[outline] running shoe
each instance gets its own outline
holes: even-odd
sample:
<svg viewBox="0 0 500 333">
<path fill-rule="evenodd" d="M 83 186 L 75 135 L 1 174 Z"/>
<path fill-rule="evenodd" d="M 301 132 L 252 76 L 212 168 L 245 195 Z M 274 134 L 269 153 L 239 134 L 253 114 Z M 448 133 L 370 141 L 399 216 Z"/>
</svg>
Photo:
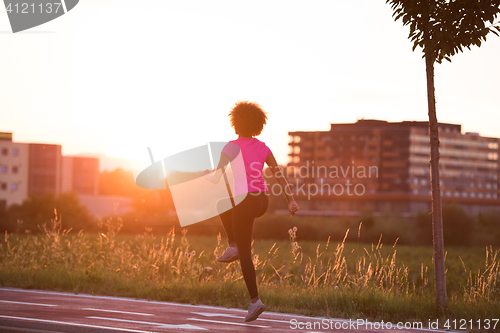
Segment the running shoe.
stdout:
<svg viewBox="0 0 500 333">
<path fill-rule="evenodd" d="M 224 263 L 229 263 L 239 259 L 239 256 L 237 247 L 228 247 L 222 255 L 216 259 L 216 261 Z"/>
<path fill-rule="evenodd" d="M 254 303 L 250 303 L 248 313 L 246 317 L 245 318 L 245 322 L 256 320 L 261 313 L 265 311 L 266 307 L 261 301 L 260 299 Z"/>
</svg>

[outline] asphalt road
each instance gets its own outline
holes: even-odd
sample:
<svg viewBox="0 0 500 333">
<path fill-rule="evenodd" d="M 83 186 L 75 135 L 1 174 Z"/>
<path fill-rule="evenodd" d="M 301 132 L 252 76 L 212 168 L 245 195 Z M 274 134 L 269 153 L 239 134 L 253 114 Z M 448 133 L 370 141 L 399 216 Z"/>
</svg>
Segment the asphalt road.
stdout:
<svg viewBox="0 0 500 333">
<path fill-rule="evenodd" d="M 305 333 L 322 332 L 367 332 L 374 333 L 403 332 L 445 332 L 434 330 L 416 330 L 398 329 L 395 322 L 390 330 L 387 323 L 368 323 L 355 320 L 330 319 L 269 312 L 265 312 L 255 321 L 248 323 L 244 322 L 246 310 L 207 306 L 140 300 L 121 297 L 113 297 L 8 288 L 0 288 L 0 333 L 85 333 L 108 332 L 135 332 L 139 333 L 160 332 L 200 332 L 204 331 L 221 332 L 301 332 Z M 408 325 L 414 323 L 400 323 Z"/>
</svg>

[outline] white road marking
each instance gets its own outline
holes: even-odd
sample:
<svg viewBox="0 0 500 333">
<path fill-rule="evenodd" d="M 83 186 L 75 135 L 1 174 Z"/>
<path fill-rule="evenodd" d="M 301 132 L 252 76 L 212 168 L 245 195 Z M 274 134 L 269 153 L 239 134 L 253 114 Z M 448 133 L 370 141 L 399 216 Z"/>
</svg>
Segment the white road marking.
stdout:
<svg viewBox="0 0 500 333">
<path fill-rule="evenodd" d="M 208 317 L 214 317 L 221 316 L 235 318 L 245 318 L 243 317 L 242 317 L 230 314 L 212 313 L 207 313 L 195 312 L 191 312 L 191 313 Z"/>
<path fill-rule="evenodd" d="M 225 308 L 216 306 L 184 304 L 180 303 L 160 301 L 141 300 L 124 297 L 104 296 L 99 295 L 79 294 L 64 292 L 58 292 L 38 290 L 30 290 L 20 289 L 16 288 L 0 287 L 0 291 L 21 292 L 43 294 L 60 296 L 79 297 L 96 299 L 113 300 L 132 302 L 146 303 L 148 304 L 163 305 L 195 308 L 202 309 L 223 310 L 246 313 L 249 311 L 247 310 L 231 308 Z M 312 317 L 308 317 L 299 315 L 279 313 L 267 312 L 265 313 L 269 315 L 289 316 L 295 318 L 303 317 L 309 319 Z"/>
<path fill-rule="evenodd" d="M 93 308 L 83 308 L 83 310 L 97 311 L 106 312 L 118 313 L 129 314 L 139 315 L 146 316 L 151 316 L 155 314 L 142 313 L 130 312 L 114 310 L 101 309 Z"/>
<path fill-rule="evenodd" d="M 62 296 L 77 297 L 90 298 L 94 299 L 115 300 L 122 301 L 143 303 L 159 305 L 164 305 L 182 307 L 187 307 L 201 309 L 210 309 L 220 311 L 222 310 L 229 311 L 247 313 L 247 310 L 204 305 L 199 305 L 183 304 L 179 303 L 158 301 L 140 300 L 123 297 L 103 296 L 97 295 L 79 294 L 64 292 L 60 292 L 37 290 L 32 290 L 4 287 L 0 287 L 0 291 L 16 292 L 20 292 L 42 294 Z M 301 315 L 282 313 L 278 313 L 266 311 L 266 315 L 294 318 L 296 319 L 319 320 L 323 320 L 323 319 L 341 322 L 349 322 L 349 319 L 318 317 L 310 317 Z M 451 333 L 449 332 L 461 333 L 458 331 L 436 330 L 426 328 L 413 328 L 408 330 L 433 332 L 434 333 Z"/>
<path fill-rule="evenodd" d="M 228 322 L 220 321 L 204 319 L 192 318 L 187 318 L 187 320 L 192 320 L 196 321 L 207 322 L 223 324 L 227 324 L 234 325 L 251 327 L 264 328 L 268 328 L 271 326 L 266 326 L 247 324 L 242 323 Z"/>
<path fill-rule="evenodd" d="M 214 306 L 185 304 L 179 303 L 159 301 L 140 300 L 124 297 L 120 297 L 106 296 L 83 294 L 79 294 L 64 292 L 57 292 L 51 291 L 19 289 L 17 288 L 0 287 L 0 291 L 20 292 L 53 295 L 61 296 L 78 297 L 97 299 L 112 300 L 117 300 L 122 301 L 143 303 L 159 305 L 165 305 L 181 307 L 187 307 L 201 309 L 208 309 L 221 311 L 221 310 L 245 313 L 249 312 L 247 310 L 231 308 L 226 308 Z M 309 319 L 314 318 L 300 315 L 281 313 L 277 313 L 266 311 L 267 316 L 268 315 L 280 316 L 284 317 L 299 318 Z M 330 318 L 314 317 L 316 319 L 332 319 Z M 337 320 L 344 320 L 342 319 L 334 319 Z"/>
<path fill-rule="evenodd" d="M 207 329 L 187 324 L 175 325 L 163 323 L 148 322 L 144 321 L 140 321 L 121 319 L 115 318 L 99 317 L 95 317 L 91 316 L 93 317 L 87 317 L 85 318 L 92 319 L 96 319 L 114 321 L 130 323 L 141 324 L 146 324 L 164 327 L 165 328 L 186 329 L 192 329 L 205 330 Z"/>
<path fill-rule="evenodd" d="M 191 313 L 207 317 L 226 317 L 231 318 L 244 319 L 245 317 L 231 314 L 219 313 L 211 313 L 195 312 L 191 312 Z M 278 320 L 263 318 L 259 318 L 256 320 L 265 321 L 275 322 L 282 323 L 290 323 L 290 321 Z"/>
<path fill-rule="evenodd" d="M 95 325 L 83 324 L 77 323 L 65 322 L 32 318 L 22 317 L 8 316 L 0 315 L 0 318 L 13 319 L 29 321 L 40 322 L 50 323 L 55 324 L 59 324 L 73 326 L 86 327 L 104 329 L 111 330 L 115 330 L 128 332 L 141 333 L 154 333 L 150 331 L 145 331 L 129 329 L 124 329 L 120 328 L 110 327 Z"/>
<path fill-rule="evenodd" d="M 19 304 L 28 305 L 41 306 L 54 307 L 59 305 L 48 304 L 34 303 L 24 302 L 14 301 L 0 300 L 0 302 L 9 303 Z"/>
</svg>

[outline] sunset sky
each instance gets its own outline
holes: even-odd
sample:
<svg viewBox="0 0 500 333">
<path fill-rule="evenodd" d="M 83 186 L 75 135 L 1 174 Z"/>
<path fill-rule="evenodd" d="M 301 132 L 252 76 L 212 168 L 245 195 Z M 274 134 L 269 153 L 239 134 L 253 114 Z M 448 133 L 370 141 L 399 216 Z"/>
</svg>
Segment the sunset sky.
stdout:
<svg viewBox="0 0 500 333">
<path fill-rule="evenodd" d="M 413 53 L 408 38 L 409 28 L 393 20 L 390 7 L 384 0 L 230 1 L 179 1 L 82 0 L 72 11 L 56 20 L 21 33 L 12 34 L 6 12 L 0 10 L 0 131 L 14 132 L 14 141 L 62 144 L 64 155 L 94 152 L 125 158 L 147 157 L 147 146 L 153 147 L 157 159 L 211 141 L 227 141 L 235 138 L 226 115 L 237 100 L 257 101 L 269 114 L 268 124 L 259 138 L 270 146 L 280 164 L 288 163 L 288 131 L 328 130 L 330 123 L 354 122 L 362 118 L 394 121 L 427 119 L 425 68 L 420 49 Z M 453 57 L 453 62 L 436 66 L 436 89 L 438 121 L 463 124 L 463 131 L 477 132 L 486 136 L 500 136 L 500 104 L 498 94 L 500 38 L 491 34 L 484 45 Z"/>
</svg>

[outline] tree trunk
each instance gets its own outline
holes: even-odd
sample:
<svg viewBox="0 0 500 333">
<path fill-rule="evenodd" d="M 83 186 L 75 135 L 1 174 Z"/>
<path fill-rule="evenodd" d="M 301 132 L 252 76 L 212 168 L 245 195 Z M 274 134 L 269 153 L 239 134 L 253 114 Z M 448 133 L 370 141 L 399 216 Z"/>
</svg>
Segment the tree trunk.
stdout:
<svg viewBox="0 0 500 333">
<path fill-rule="evenodd" d="M 425 56 L 426 63 L 427 85 L 428 108 L 429 122 L 430 148 L 430 164 L 431 178 L 432 200 L 433 241 L 434 255 L 435 281 L 435 288 L 437 305 L 439 309 L 443 309 L 447 307 L 446 279 L 445 273 L 444 256 L 443 226 L 442 221 L 442 211 L 440 187 L 439 162 L 439 140 L 438 123 L 436 114 L 436 110 L 434 82 L 434 57 L 429 54 Z"/>
</svg>

